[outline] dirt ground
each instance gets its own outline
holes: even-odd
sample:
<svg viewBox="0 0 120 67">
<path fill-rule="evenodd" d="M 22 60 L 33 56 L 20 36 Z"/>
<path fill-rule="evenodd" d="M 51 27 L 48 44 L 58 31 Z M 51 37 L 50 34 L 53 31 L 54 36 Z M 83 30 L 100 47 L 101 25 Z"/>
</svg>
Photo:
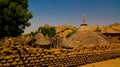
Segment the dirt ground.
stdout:
<svg viewBox="0 0 120 67">
<path fill-rule="evenodd" d="M 82 66 L 78 66 L 81 67 L 120 67 L 120 58 L 115 58 L 117 59 L 112 59 L 100 62 L 93 63 L 84 65 Z"/>
</svg>

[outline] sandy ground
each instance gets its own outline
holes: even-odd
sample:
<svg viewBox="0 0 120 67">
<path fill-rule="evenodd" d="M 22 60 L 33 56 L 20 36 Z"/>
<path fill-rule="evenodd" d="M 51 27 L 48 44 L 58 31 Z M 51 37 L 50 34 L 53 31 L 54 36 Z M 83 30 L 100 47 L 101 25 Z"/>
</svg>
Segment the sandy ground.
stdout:
<svg viewBox="0 0 120 67">
<path fill-rule="evenodd" d="M 120 58 L 115 58 L 117 59 L 112 59 L 100 62 L 93 63 L 84 65 L 82 66 L 78 66 L 81 67 L 120 67 Z"/>
</svg>

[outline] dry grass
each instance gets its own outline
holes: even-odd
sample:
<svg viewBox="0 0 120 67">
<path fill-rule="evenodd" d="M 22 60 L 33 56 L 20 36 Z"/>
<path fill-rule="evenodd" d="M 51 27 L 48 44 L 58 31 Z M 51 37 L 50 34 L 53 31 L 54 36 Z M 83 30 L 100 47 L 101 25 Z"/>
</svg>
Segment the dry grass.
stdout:
<svg viewBox="0 0 120 67">
<path fill-rule="evenodd" d="M 120 58 L 116 58 L 116 59 L 107 60 L 105 61 L 99 62 L 88 64 L 81 66 L 78 67 L 120 67 Z"/>
</svg>

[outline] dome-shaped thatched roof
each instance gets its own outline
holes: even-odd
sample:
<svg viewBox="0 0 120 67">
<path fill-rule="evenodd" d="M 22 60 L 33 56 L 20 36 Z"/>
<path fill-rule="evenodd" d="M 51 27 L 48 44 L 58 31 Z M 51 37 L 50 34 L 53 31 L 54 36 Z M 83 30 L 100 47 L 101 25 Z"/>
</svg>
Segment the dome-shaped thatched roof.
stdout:
<svg viewBox="0 0 120 67">
<path fill-rule="evenodd" d="M 80 30 L 79 28 L 77 32 L 73 34 L 70 38 L 67 39 L 62 42 L 62 46 L 67 48 L 71 48 L 78 47 L 84 45 L 96 44 L 100 45 L 98 44 L 110 44 L 109 40 L 102 34 L 100 33 L 92 32 L 87 26 L 85 27 L 81 27 Z"/>
<path fill-rule="evenodd" d="M 39 33 L 35 35 L 33 39 L 35 39 L 35 40 L 34 44 L 43 45 L 50 45 L 51 42 L 49 38 L 44 36 L 42 33 Z"/>
</svg>

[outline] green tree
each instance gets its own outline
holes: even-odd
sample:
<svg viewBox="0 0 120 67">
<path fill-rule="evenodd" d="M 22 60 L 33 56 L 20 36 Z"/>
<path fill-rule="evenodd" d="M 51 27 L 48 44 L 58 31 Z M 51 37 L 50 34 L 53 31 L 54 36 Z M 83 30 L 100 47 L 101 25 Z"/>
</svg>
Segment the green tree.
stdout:
<svg viewBox="0 0 120 67">
<path fill-rule="evenodd" d="M 7 37 L 11 36 L 15 37 L 16 36 L 21 35 L 21 33 L 23 33 L 25 28 L 31 25 L 30 24 L 28 21 L 28 20 L 34 16 L 31 15 L 33 14 L 29 12 L 28 9 L 28 0 L 0 0 L 0 39 L 7 36 Z"/>
<path fill-rule="evenodd" d="M 41 32 L 42 32 L 44 36 L 48 35 L 49 37 L 53 37 L 57 34 L 56 33 L 55 27 L 41 27 L 37 30 Z"/>
</svg>

